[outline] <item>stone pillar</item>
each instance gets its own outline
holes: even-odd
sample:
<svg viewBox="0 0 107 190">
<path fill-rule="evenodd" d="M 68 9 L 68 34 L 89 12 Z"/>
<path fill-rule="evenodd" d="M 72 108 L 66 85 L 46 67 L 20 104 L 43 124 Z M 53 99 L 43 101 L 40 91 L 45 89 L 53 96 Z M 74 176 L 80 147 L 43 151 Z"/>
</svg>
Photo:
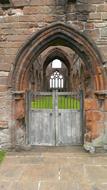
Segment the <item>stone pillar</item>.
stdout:
<svg viewBox="0 0 107 190">
<path fill-rule="evenodd" d="M 105 91 L 99 91 L 95 92 L 95 98 L 89 98 L 85 99 L 85 112 L 86 122 L 86 126 L 85 141 L 84 139 L 85 144 L 84 145 L 85 149 L 89 150 L 89 152 L 92 148 L 100 147 L 104 147 L 104 144 L 107 144 L 107 110 L 106 112 L 107 92 Z"/>
<path fill-rule="evenodd" d="M 14 142 L 12 144 L 14 143 L 14 147 L 16 147 L 16 145 L 21 145 L 25 144 L 25 130 L 26 132 L 25 127 L 25 105 L 26 107 L 25 102 L 25 92 L 23 91 L 15 91 L 14 93 L 13 91 L 14 101 L 13 107 L 14 113 L 14 119 L 15 123 L 14 121 L 13 132 L 13 140 Z"/>
<path fill-rule="evenodd" d="M 89 152 L 92 148 L 93 147 L 102 147 L 107 146 L 107 91 L 97 91 L 95 92 L 96 96 L 95 98 L 89 98 L 85 99 L 85 109 L 86 127 L 86 131 L 85 135 L 84 144 L 85 149 L 89 150 Z"/>
<path fill-rule="evenodd" d="M 11 147 L 11 140 L 10 136 L 11 128 L 11 102 L 12 100 L 11 93 L 8 91 L 4 92 L 0 92 L 0 149 L 7 149 Z"/>
</svg>

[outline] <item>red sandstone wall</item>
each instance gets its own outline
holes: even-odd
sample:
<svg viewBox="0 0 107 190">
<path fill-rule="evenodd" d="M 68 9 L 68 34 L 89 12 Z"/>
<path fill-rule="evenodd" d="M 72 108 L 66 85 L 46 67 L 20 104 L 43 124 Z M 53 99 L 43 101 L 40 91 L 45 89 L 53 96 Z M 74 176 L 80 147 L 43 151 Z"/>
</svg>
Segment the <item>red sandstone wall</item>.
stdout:
<svg viewBox="0 0 107 190">
<path fill-rule="evenodd" d="M 0 7 L 0 92 L 6 95 L 8 80 L 8 76 L 10 71 L 13 67 L 15 57 L 20 47 L 26 40 L 32 34 L 36 32 L 42 28 L 50 24 L 55 22 L 60 21 L 64 22 L 72 26 L 78 30 L 83 32 L 87 36 L 92 38 L 99 48 L 104 61 L 107 61 L 107 0 L 82 0 L 75 4 L 71 3 L 65 6 L 61 5 L 56 6 L 55 0 L 12 0 L 13 3 L 11 7 Z M 105 106 L 104 108 L 106 112 L 103 114 L 99 112 L 99 107 L 97 110 L 97 103 L 93 102 L 91 105 L 91 101 L 88 106 L 87 103 L 85 109 L 88 111 L 86 112 L 87 130 L 88 136 L 85 137 L 88 139 L 96 138 L 99 134 L 101 127 L 103 119 L 103 124 L 107 125 L 106 123 L 107 113 L 107 101 L 105 101 Z M 10 116 L 10 112 L 7 112 L 6 100 L 3 95 L 2 98 L 4 102 L 4 112 L 2 112 L 3 117 L 0 117 L 0 127 L 2 128 L 6 125 L 7 129 L 11 125 L 8 119 Z M 0 104 L 0 108 L 2 111 L 2 104 Z M 10 104 L 9 110 L 11 109 L 11 105 Z M 99 124 L 101 120 L 101 126 Z M 91 129 L 91 134 L 89 133 Z M 93 104 L 95 107 L 93 108 Z M 96 128 L 98 129 L 96 132 Z M 107 81 L 106 86 L 107 88 Z M 92 106 L 91 108 L 88 107 Z"/>
</svg>

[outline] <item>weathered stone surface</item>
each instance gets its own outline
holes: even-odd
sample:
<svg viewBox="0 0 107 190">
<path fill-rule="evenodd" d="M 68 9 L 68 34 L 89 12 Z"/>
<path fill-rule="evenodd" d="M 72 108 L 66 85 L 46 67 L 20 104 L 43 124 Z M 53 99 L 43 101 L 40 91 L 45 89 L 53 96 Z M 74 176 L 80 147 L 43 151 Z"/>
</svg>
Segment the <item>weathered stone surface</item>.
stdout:
<svg viewBox="0 0 107 190">
<path fill-rule="evenodd" d="M 2 59 L 0 65 L 0 71 L 6 71 L 6 72 L 10 71 L 10 66 L 9 61 L 7 65 L 6 63 L 6 59 L 9 59 L 7 58 L 2 58 L 4 59 L 0 58 Z M 3 63 L 4 60 L 4 65 Z M 10 61 L 12 61 L 11 59 Z"/>
<path fill-rule="evenodd" d="M 0 85 L 7 85 L 7 83 L 8 77 L 0 77 Z"/>
<path fill-rule="evenodd" d="M 3 11 L 4 10 L 0 8 L 0 16 L 3 16 L 4 15 Z"/>
<path fill-rule="evenodd" d="M 94 29 L 95 28 L 94 23 L 85 23 L 85 29 L 87 30 Z"/>
<path fill-rule="evenodd" d="M 89 19 L 92 20 L 101 20 L 101 13 L 90 13 L 89 15 Z"/>
<path fill-rule="evenodd" d="M 98 100 L 97 99 L 87 98 L 86 100 L 85 98 L 84 104 L 85 110 L 97 110 L 98 108 Z"/>
<path fill-rule="evenodd" d="M 4 76 L 2 77 L 7 76 L 9 75 L 9 72 L 0 71 L 0 77 Z"/>
<path fill-rule="evenodd" d="M 10 148 L 11 146 L 11 141 L 10 130 L 8 129 L 0 129 L 0 148 Z"/>
<path fill-rule="evenodd" d="M 77 15 L 72 13 L 68 13 L 70 14 L 67 14 L 67 20 L 70 21 L 68 20 L 72 21 L 76 21 L 77 19 Z"/>
<path fill-rule="evenodd" d="M 20 100 L 16 102 L 16 119 L 20 119 L 24 118 L 25 114 L 24 105 L 24 100 Z"/>
<path fill-rule="evenodd" d="M 106 98 L 104 106 L 104 109 L 107 113 L 107 100 Z"/>
<path fill-rule="evenodd" d="M 20 6 L 24 6 L 29 4 L 30 0 L 21 0 L 23 1 L 19 0 L 12 0 L 13 5 L 17 7 Z"/>
<path fill-rule="evenodd" d="M 107 27 L 105 27 L 101 29 L 101 37 L 107 37 Z"/>
<path fill-rule="evenodd" d="M 94 40 L 98 40 L 99 36 L 100 38 L 100 33 L 99 29 L 95 29 L 91 30 L 86 30 L 85 29 L 84 34 L 90 38 L 90 37 Z"/>
<path fill-rule="evenodd" d="M 100 121 L 104 119 L 104 113 L 100 111 L 96 111 L 90 110 L 92 111 L 87 111 L 86 114 L 86 120 L 89 121 Z"/>
<path fill-rule="evenodd" d="M 7 90 L 7 85 L 0 85 L 0 92 L 8 91 Z"/>
<path fill-rule="evenodd" d="M 9 16 L 14 16 L 12 15 L 16 16 L 23 15 L 23 10 L 21 9 L 9 9 L 7 13 L 8 13 Z"/>
<path fill-rule="evenodd" d="M 0 121 L 0 129 L 3 129 L 8 128 L 8 122 L 6 121 Z"/>
<path fill-rule="evenodd" d="M 105 12 L 103 12 L 102 15 L 102 20 L 107 20 L 107 13 Z"/>
<path fill-rule="evenodd" d="M 77 4 L 76 7 L 77 11 L 80 12 L 85 12 L 83 11 L 88 12 L 96 12 L 96 6 L 95 5 L 91 5 L 82 3 L 81 4 Z"/>
<path fill-rule="evenodd" d="M 49 5 L 47 6 L 51 5 L 55 5 L 56 4 L 54 0 L 42 0 L 42 3 L 40 0 L 36 0 L 35 2 L 35 0 L 31 0 L 30 3 L 30 5 L 39 5 L 40 6 Z"/>
<path fill-rule="evenodd" d="M 19 125 L 21 126 L 17 126 L 16 131 L 16 145 L 20 145 L 21 146 L 22 144 L 22 147 L 25 143 L 25 129 L 20 128 L 24 126 Z"/>
<path fill-rule="evenodd" d="M 97 8 L 97 12 L 107 12 L 107 5 L 105 4 L 101 4 L 103 5 L 98 5 Z"/>
<path fill-rule="evenodd" d="M 46 14 L 55 13 L 55 10 L 53 6 L 38 6 L 40 7 L 36 6 L 34 6 L 30 7 L 32 6 L 28 6 L 24 8 L 24 13 L 25 15 L 29 15 L 30 13 L 30 15 L 37 14 Z M 62 11 L 63 14 L 63 11 L 60 7 L 60 15 Z"/>
</svg>

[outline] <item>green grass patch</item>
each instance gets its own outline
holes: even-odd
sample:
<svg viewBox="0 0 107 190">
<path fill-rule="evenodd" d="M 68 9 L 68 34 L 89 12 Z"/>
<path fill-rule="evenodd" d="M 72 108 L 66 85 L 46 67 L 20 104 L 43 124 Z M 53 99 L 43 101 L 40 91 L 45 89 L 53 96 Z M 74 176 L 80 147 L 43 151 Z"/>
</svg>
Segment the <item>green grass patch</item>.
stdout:
<svg viewBox="0 0 107 190">
<path fill-rule="evenodd" d="M 58 99 L 58 109 L 80 109 L 80 100 L 76 99 L 77 98 L 72 98 L 69 96 L 59 96 Z M 31 107 L 34 109 L 52 109 L 53 107 L 53 105 L 52 96 L 42 96 L 44 97 L 40 97 L 36 99 L 33 101 L 32 100 Z"/>
<path fill-rule="evenodd" d="M 6 151 L 0 150 L 0 164 L 2 162 L 4 158 L 6 153 L 4 152 Z"/>
</svg>

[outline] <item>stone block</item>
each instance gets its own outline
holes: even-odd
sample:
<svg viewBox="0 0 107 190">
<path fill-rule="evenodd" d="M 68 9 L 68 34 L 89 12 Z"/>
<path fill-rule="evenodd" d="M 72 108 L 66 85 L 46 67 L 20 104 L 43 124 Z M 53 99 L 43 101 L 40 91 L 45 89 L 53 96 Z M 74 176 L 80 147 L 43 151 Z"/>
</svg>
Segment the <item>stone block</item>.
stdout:
<svg viewBox="0 0 107 190">
<path fill-rule="evenodd" d="M 107 12 L 103 12 L 102 15 L 102 20 L 107 20 Z"/>
<path fill-rule="evenodd" d="M 12 42 L 0 42 L 0 47 L 3 48 L 17 48 L 17 51 L 20 46 L 21 48 L 22 43 L 20 42 L 14 42 L 16 43 Z"/>
<path fill-rule="evenodd" d="M 16 55 L 18 50 L 17 48 L 5 48 L 4 51 L 5 51 L 5 55 Z"/>
<path fill-rule="evenodd" d="M 101 29 L 101 37 L 107 37 L 107 27 L 105 27 Z"/>
<path fill-rule="evenodd" d="M 16 132 L 16 141 L 17 145 L 23 145 L 25 141 L 25 132 L 21 127 L 17 127 Z"/>
<path fill-rule="evenodd" d="M 44 14 L 37 14 L 35 15 L 27 15 L 19 16 L 19 22 L 35 22 L 33 23 L 37 22 L 35 23 L 40 22 L 42 22 L 40 21 L 44 22 Z M 49 16 L 48 15 L 48 17 L 49 17 Z"/>
<path fill-rule="evenodd" d="M 8 10 L 7 13 L 9 16 L 14 16 L 12 15 L 16 16 L 23 15 L 23 10 L 21 9 L 12 9 L 12 8 Z"/>
<path fill-rule="evenodd" d="M 86 126 L 86 131 L 87 131 L 85 135 L 85 141 L 90 142 L 95 139 L 99 138 L 102 133 L 103 135 L 104 130 L 104 126 L 105 127 L 103 122 L 93 121 L 89 121 L 91 122 L 85 122 L 87 123 Z"/>
<path fill-rule="evenodd" d="M 79 12 L 95 12 L 96 10 L 96 5 L 93 5 L 81 3 L 80 4 L 76 4 L 76 10 Z"/>
<path fill-rule="evenodd" d="M 107 113 L 107 100 L 106 98 L 104 105 L 104 109 Z"/>
<path fill-rule="evenodd" d="M 7 90 L 7 86 L 5 85 L 0 85 L 0 92 L 8 91 Z"/>
<path fill-rule="evenodd" d="M 82 12 L 77 12 L 77 20 L 79 21 L 83 21 L 87 22 L 89 15 L 88 13 Z"/>
<path fill-rule="evenodd" d="M 86 30 L 84 31 L 84 35 L 88 36 L 86 35 L 88 35 L 89 39 L 90 37 L 94 40 L 98 40 L 100 37 L 100 30 L 98 29 L 95 29 L 91 30 Z"/>
<path fill-rule="evenodd" d="M 52 6 L 26 6 L 28 7 L 24 7 L 24 15 L 28 15 L 37 14 L 49 14 L 53 12 L 54 13 L 55 12 L 55 8 Z M 61 15 L 62 9 L 59 10 L 61 11 L 60 13 Z"/>
<path fill-rule="evenodd" d="M 53 0 L 41 0 L 43 1 L 39 0 L 31 0 L 30 3 L 30 5 L 42 5 L 40 6 L 49 5 L 55 5 L 57 3 Z"/>
<path fill-rule="evenodd" d="M 84 106 L 85 110 L 97 110 L 98 108 L 98 103 L 97 99 L 88 98 L 84 100 Z"/>
<path fill-rule="evenodd" d="M 95 28 L 94 23 L 85 23 L 85 29 L 87 30 L 94 29 Z"/>
<path fill-rule="evenodd" d="M 103 22 L 99 23 L 96 22 L 95 24 L 94 22 L 95 28 L 102 28 L 107 27 L 107 23 L 105 22 L 104 24 Z"/>
<path fill-rule="evenodd" d="M 10 131 L 9 129 L 3 129 L 1 130 L 0 131 L 0 147 L 3 148 L 9 148 L 11 146 L 11 142 Z"/>
<path fill-rule="evenodd" d="M 67 13 L 72 13 L 77 12 L 76 7 L 76 5 L 74 4 L 69 4 L 67 7 Z"/>
<path fill-rule="evenodd" d="M 81 22 L 76 21 L 72 21 L 72 22 L 71 26 L 77 30 L 83 30 L 84 28 L 84 23 L 80 21 Z"/>
<path fill-rule="evenodd" d="M 4 77 L 9 75 L 9 72 L 1 71 L 0 72 L 0 77 Z"/>
<path fill-rule="evenodd" d="M 89 20 L 101 20 L 101 13 L 90 13 L 89 16 Z"/>
<path fill-rule="evenodd" d="M 5 61 L 3 65 L 3 63 L 0 63 L 0 71 L 10 71 L 10 64 L 7 63 L 6 65 Z"/>
<path fill-rule="evenodd" d="M 77 19 L 77 15 L 74 13 L 70 13 L 68 14 L 67 15 L 67 21 L 76 21 Z"/>
<path fill-rule="evenodd" d="M 101 4 L 103 5 L 98 5 L 97 8 L 97 12 L 107 12 L 107 4 Z"/>
<path fill-rule="evenodd" d="M 7 40 L 10 42 L 16 42 L 14 43 L 18 42 L 22 42 L 23 43 L 30 35 L 31 34 L 27 35 L 22 34 L 24 35 L 17 35 L 13 34 L 15 35 L 9 35 L 7 36 Z M 14 55 L 14 54 L 13 53 L 13 55 Z"/>
<path fill-rule="evenodd" d="M 0 16 L 3 16 L 4 14 L 3 10 L 4 9 L 0 8 Z"/>
<path fill-rule="evenodd" d="M 8 128 L 8 122 L 6 121 L 0 121 L 0 129 L 4 129 Z"/>
<path fill-rule="evenodd" d="M 101 54 L 105 61 L 105 58 L 107 61 L 107 45 L 105 44 L 103 45 L 98 45 L 99 51 L 100 49 Z M 105 38 L 105 40 L 106 40 L 106 39 Z"/>
<path fill-rule="evenodd" d="M 3 16 L 5 17 L 1 17 L 0 20 L 1 23 L 11 23 L 18 22 L 18 16 Z"/>
<path fill-rule="evenodd" d="M 13 5 L 16 7 L 25 6 L 25 5 L 29 5 L 30 0 L 11 0 Z"/>
<path fill-rule="evenodd" d="M 104 117 L 104 113 L 100 111 L 86 111 L 86 121 L 94 121 L 92 122 L 97 121 L 103 121 Z"/>
<path fill-rule="evenodd" d="M 50 23 L 54 22 L 58 20 L 59 21 L 64 21 L 64 17 L 62 15 L 56 16 L 57 15 L 53 15 L 47 16 L 49 15 L 44 15 L 44 22 L 49 23 Z"/>
<path fill-rule="evenodd" d="M 22 100 L 20 100 L 16 102 L 16 119 L 23 119 L 25 115 L 24 105 L 24 101 Z"/>
<path fill-rule="evenodd" d="M 0 85 L 7 85 L 8 77 L 0 77 Z"/>
</svg>

